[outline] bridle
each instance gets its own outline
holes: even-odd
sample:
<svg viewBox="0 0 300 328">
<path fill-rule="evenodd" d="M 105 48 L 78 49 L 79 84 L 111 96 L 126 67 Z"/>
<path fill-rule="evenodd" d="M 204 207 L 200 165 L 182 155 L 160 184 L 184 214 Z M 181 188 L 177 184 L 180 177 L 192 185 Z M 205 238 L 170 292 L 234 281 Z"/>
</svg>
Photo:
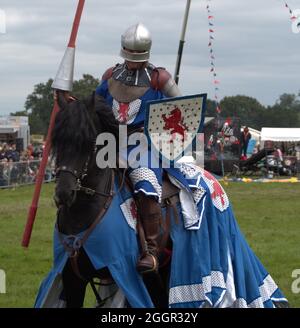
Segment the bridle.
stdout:
<svg viewBox="0 0 300 328">
<path fill-rule="evenodd" d="M 113 196 L 109 193 L 102 192 L 82 185 L 83 180 L 88 176 L 88 170 L 91 158 L 93 160 L 95 153 L 96 155 L 97 147 L 95 142 L 93 152 L 92 154 L 88 155 L 87 159 L 84 164 L 82 170 L 77 170 L 65 165 L 59 166 L 55 169 L 56 175 L 56 179 L 60 178 L 59 177 L 59 174 L 63 172 L 71 174 L 76 179 L 76 183 L 74 191 L 73 202 L 75 199 L 78 191 L 84 192 L 86 195 L 91 196 L 99 195 L 100 196 L 108 197 Z"/>
</svg>

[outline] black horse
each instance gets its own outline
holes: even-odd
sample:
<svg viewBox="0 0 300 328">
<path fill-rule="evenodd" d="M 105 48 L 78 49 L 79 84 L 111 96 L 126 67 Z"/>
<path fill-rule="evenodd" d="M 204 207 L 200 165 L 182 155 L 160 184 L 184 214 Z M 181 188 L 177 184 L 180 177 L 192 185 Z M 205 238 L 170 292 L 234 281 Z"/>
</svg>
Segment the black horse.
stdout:
<svg viewBox="0 0 300 328">
<path fill-rule="evenodd" d="M 94 228 L 98 224 L 108 208 L 113 197 L 114 179 L 116 175 L 120 178 L 120 189 L 126 180 L 125 172 L 110 168 L 100 169 L 96 164 L 96 154 L 99 149 L 96 145 L 96 139 L 99 134 L 105 132 L 110 132 L 118 139 L 119 124 L 108 106 L 101 97 L 93 95 L 83 101 L 78 100 L 67 102 L 61 93 L 58 98 L 61 110 L 57 115 L 54 129 L 52 135 L 52 141 L 53 153 L 56 159 L 56 186 L 54 198 L 58 208 L 57 217 L 57 228 L 60 233 L 68 236 L 72 246 L 61 239 L 69 253 L 69 258 L 63 271 L 62 277 L 64 289 L 64 297 L 66 301 L 67 307 L 82 307 L 87 284 L 90 282 L 99 304 L 101 300 L 95 286 L 93 279 L 97 277 L 103 280 L 112 280 L 107 268 L 96 270 L 82 246 Z M 146 286 L 152 286 L 148 290 L 156 307 L 168 307 L 167 283 L 169 271 L 168 260 L 170 255 L 165 252 L 161 252 L 161 260 L 164 264 L 160 270 L 160 276 L 153 274 L 147 275 L 144 279 Z M 167 234 L 168 226 L 162 236 L 162 250 L 171 248 L 171 244 Z M 171 188 L 169 183 L 168 195 L 162 198 L 169 198 L 178 194 L 178 190 Z M 76 239 L 75 235 L 85 230 L 85 233 L 81 239 Z M 168 207 L 172 203 L 168 201 Z"/>
<path fill-rule="evenodd" d="M 66 307 L 82 307 L 87 283 L 91 284 L 99 305 L 104 303 L 106 296 L 98 292 L 93 279 L 99 277 L 101 283 L 114 279 L 114 288 L 123 291 L 127 301 L 127 306 L 142 307 L 154 306 L 162 308 L 187 302 L 195 307 L 215 306 L 222 307 L 287 307 L 288 303 L 272 278 L 264 268 L 248 245 L 238 227 L 227 196 L 221 185 L 209 172 L 195 166 L 185 165 L 180 168 L 187 177 L 196 179 L 197 187 L 189 192 L 200 210 L 197 215 L 196 229 L 186 229 L 184 225 L 188 202 L 178 202 L 183 195 L 184 189 L 179 190 L 164 180 L 162 188 L 162 204 L 164 216 L 162 226 L 160 264 L 159 273 L 144 277 L 144 282 L 135 268 L 140 246 L 142 251 L 145 244 L 142 231 L 133 209 L 134 198 L 130 190 L 130 184 L 126 183 L 126 174 L 120 170 L 109 168 L 100 169 L 97 165 L 96 158 L 101 146 L 96 146 L 96 138 L 100 133 L 110 132 L 118 139 L 119 124 L 115 119 L 113 113 L 101 97 L 93 95 L 84 101 L 75 100 L 68 103 L 60 93 L 59 102 L 61 109 L 57 116 L 52 137 L 52 143 L 57 166 L 57 181 L 55 193 L 55 200 L 58 207 L 56 227 L 54 237 L 54 266 L 40 288 L 35 307 L 55 307 L 61 300 L 66 300 Z M 132 209 L 131 218 L 137 225 L 133 227 L 128 214 Z M 125 203 L 127 212 L 125 216 L 123 209 Z M 141 232 L 136 236 L 136 230 Z"/>
</svg>

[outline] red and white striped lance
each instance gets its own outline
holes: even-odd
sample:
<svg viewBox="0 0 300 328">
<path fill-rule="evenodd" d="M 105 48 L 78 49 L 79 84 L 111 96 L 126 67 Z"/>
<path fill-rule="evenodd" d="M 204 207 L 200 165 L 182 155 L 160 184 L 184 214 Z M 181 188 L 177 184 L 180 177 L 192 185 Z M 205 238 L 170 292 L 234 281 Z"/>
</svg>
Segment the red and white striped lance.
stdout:
<svg viewBox="0 0 300 328">
<path fill-rule="evenodd" d="M 73 80 L 75 56 L 75 48 L 78 30 L 85 2 L 85 0 L 79 0 L 68 45 L 60 65 L 55 79 L 52 85 L 52 89 L 67 91 L 71 91 L 73 86 Z M 22 245 L 24 247 L 28 247 L 30 240 L 34 222 L 35 220 L 41 188 L 44 178 L 45 171 L 51 147 L 51 135 L 54 125 L 56 115 L 59 111 L 59 107 L 56 100 L 52 111 L 46 140 L 43 155 L 37 176 L 34 193 L 31 205 L 29 209 L 27 220 L 23 236 Z"/>
</svg>

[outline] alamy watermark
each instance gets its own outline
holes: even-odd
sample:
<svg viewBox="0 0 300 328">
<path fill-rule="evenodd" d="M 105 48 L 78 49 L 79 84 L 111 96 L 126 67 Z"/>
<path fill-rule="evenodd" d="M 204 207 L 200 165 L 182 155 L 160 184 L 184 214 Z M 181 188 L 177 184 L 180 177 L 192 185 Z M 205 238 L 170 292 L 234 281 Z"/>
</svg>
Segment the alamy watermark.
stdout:
<svg viewBox="0 0 300 328">
<path fill-rule="evenodd" d="M 5 294 L 6 292 L 6 276 L 5 271 L 0 269 L 0 294 Z"/>
<path fill-rule="evenodd" d="M 295 294 L 299 294 L 300 292 L 300 269 L 297 269 L 293 270 L 292 274 L 292 278 L 296 278 L 292 283 L 291 287 L 291 291 Z"/>
<path fill-rule="evenodd" d="M 150 141 L 143 132 L 136 132 L 128 135 L 126 125 L 119 126 L 119 136 L 118 141 L 112 133 L 103 133 L 99 134 L 96 140 L 96 145 L 100 148 L 97 153 L 96 158 L 97 165 L 101 170 L 107 167 L 112 168 L 120 167 L 121 168 L 136 168 L 141 167 L 160 168 L 169 168 L 173 166 L 178 167 L 182 158 L 187 157 L 194 158 L 194 162 L 199 166 L 203 166 L 204 162 L 204 138 L 202 133 L 187 133 L 183 136 L 167 133 L 150 133 Z"/>
<path fill-rule="evenodd" d="M 5 34 L 6 32 L 6 16 L 5 11 L 0 8 L 0 34 Z"/>
</svg>

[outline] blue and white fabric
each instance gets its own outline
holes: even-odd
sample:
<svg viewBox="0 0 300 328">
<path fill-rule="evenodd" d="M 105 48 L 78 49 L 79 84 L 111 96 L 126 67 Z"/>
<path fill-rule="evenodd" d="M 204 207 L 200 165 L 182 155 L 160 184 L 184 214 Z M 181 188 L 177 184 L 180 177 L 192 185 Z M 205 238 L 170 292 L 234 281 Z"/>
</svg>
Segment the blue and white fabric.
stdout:
<svg viewBox="0 0 300 328">
<path fill-rule="evenodd" d="M 190 164 L 181 166 L 180 170 L 168 170 L 169 177 L 186 191 L 190 189 L 193 202 L 196 206 L 196 218 L 191 226 L 187 224 L 182 212 L 183 207 L 191 217 L 190 209 L 194 207 L 178 203 L 177 207 L 181 218 L 178 224 L 172 215 L 171 224 L 171 236 L 173 243 L 169 288 L 169 308 L 197 308 L 205 306 L 218 307 L 274 307 L 277 302 L 288 302 L 277 285 L 250 248 L 239 228 L 227 196 L 219 182 L 207 171 Z M 136 264 L 139 252 L 136 231 L 136 209 L 132 194 L 125 189 L 116 195 L 109 210 L 90 236 L 83 247 L 90 258 L 95 268 L 99 269 L 107 266 L 117 284 L 128 301 L 131 307 L 153 307 L 152 302 L 141 277 L 136 271 Z M 63 306 L 61 274 L 68 256 L 58 237 L 58 233 L 55 229 L 54 236 L 54 259 L 53 268 L 40 287 L 35 306 L 40 307 L 59 307 Z"/>
</svg>

